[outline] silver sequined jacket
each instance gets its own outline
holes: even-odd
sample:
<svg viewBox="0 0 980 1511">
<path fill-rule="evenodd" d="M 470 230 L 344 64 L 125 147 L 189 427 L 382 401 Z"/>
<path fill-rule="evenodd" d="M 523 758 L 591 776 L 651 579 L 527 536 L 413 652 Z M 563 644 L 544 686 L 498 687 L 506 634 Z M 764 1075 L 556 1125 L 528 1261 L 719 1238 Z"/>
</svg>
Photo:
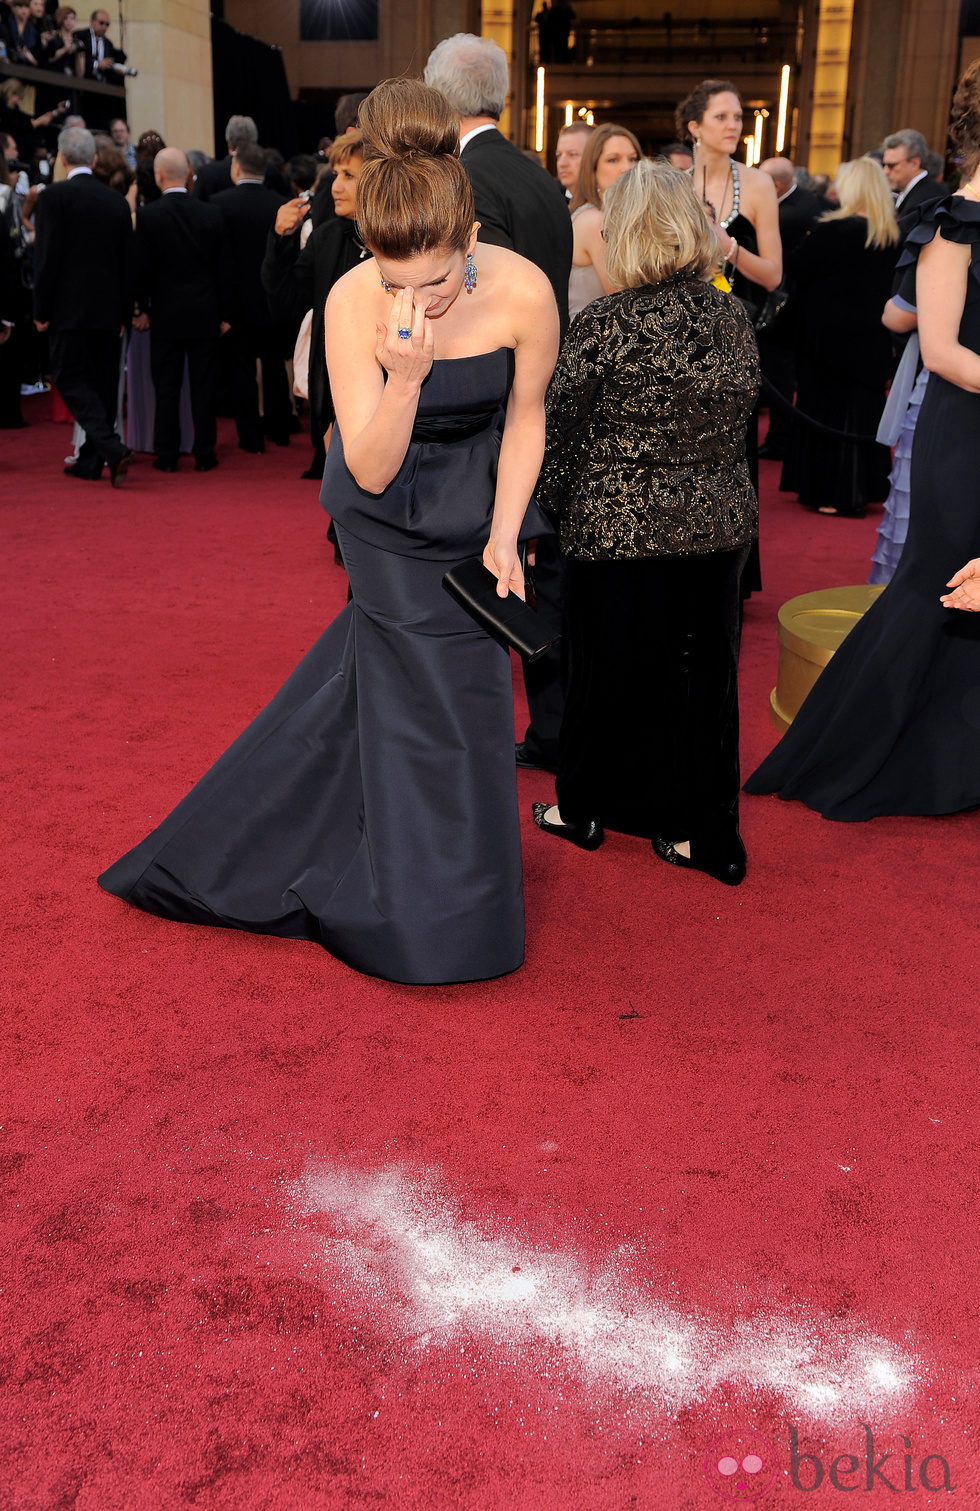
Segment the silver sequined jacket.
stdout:
<svg viewBox="0 0 980 1511">
<path fill-rule="evenodd" d="M 745 431 L 759 388 L 759 362 L 754 334 L 739 302 L 700 279 L 681 274 L 658 284 L 631 289 L 595 300 L 575 320 L 563 346 L 547 397 L 547 448 L 536 497 L 557 521 L 563 552 L 580 559 L 593 560 L 696 554 L 734 549 L 751 541 L 757 530 L 757 502 L 745 460 Z"/>
</svg>

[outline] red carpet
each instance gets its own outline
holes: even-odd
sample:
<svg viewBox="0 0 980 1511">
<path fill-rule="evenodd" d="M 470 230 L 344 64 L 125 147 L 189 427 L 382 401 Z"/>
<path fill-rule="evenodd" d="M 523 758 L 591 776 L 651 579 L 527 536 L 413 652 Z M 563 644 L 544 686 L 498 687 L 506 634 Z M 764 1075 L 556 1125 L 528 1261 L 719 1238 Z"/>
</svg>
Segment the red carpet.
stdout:
<svg viewBox="0 0 980 1511">
<path fill-rule="evenodd" d="M 68 430 L 40 422 L 0 441 L 5 531 L 7 883 L 3 1127 L 2 1511 L 169 1511 L 174 1508 L 574 1511 L 848 1504 L 977 1505 L 977 816 L 839 826 L 772 798 L 743 801 L 750 877 L 735 891 L 661 865 L 642 842 L 613 835 L 596 856 L 548 840 L 530 825 L 530 800 L 550 793 L 547 777 L 521 772 L 529 962 L 514 977 L 483 985 L 417 990 L 362 979 L 314 946 L 166 924 L 98 891 L 94 875 L 160 818 L 268 697 L 345 599 L 301 445 L 248 460 L 225 439 L 218 473 L 161 477 L 143 459 L 120 491 L 61 478 Z M 769 747 L 777 604 L 799 591 L 865 579 L 875 523 L 815 518 L 771 491 L 764 501 L 764 593 L 748 605 L 742 683 L 745 769 Z"/>
</svg>

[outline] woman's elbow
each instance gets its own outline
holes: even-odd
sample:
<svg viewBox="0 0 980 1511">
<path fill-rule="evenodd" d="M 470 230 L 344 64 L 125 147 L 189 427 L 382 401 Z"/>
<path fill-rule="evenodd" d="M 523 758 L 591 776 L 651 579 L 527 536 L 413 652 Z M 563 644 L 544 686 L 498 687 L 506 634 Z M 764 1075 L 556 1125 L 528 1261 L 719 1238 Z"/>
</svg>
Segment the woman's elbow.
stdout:
<svg viewBox="0 0 980 1511">
<path fill-rule="evenodd" d="M 382 478 L 366 469 L 360 471 L 349 468 L 354 481 L 359 489 L 363 492 L 376 496 L 383 494 L 391 481 L 390 477 Z"/>
<path fill-rule="evenodd" d="M 762 286 L 769 292 L 773 292 L 780 287 L 782 280 L 782 268 L 780 264 L 777 264 L 768 270 L 762 281 Z"/>
</svg>

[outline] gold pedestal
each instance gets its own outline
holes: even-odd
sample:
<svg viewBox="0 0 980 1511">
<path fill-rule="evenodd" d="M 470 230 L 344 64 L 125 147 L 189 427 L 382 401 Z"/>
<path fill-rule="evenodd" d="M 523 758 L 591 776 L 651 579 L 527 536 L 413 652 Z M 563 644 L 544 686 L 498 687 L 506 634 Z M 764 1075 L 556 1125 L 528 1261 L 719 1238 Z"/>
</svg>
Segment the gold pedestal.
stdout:
<svg viewBox="0 0 980 1511">
<path fill-rule="evenodd" d="M 849 632 L 884 589 L 880 586 L 861 585 L 823 590 L 798 596 L 784 603 L 778 613 L 779 660 L 776 686 L 770 694 L 770 718 L 781 735 L 786 731 L 821 672 Z"/>
</svg>

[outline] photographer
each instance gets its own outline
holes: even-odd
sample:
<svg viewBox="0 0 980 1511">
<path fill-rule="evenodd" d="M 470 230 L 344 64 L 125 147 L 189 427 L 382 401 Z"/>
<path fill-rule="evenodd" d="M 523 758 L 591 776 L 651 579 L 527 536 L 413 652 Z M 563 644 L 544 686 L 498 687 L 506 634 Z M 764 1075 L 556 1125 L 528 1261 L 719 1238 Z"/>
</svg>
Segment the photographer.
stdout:
<svg viewBox="0 0 980 1511">
<path fill-rule="evenodd" d="M 91 14 L 89 27 L 75 34 L 80 49 L 76 61 L 76 70 L 79 77 L 95 79 L 105 83 L 116 83 L 120 81 L 112 74 L 135 75 L 135 71 L 125 66 L 127 61 L 125 52 L 115 46 L 107 37 L 110 20 L 108 13 L 103 10 L 96 10 Z"/>
<path fill-rule="evenodd" d="M 54 13 L 55 30 L 50 34 L 43 48 L 43 61 L 46 68 L 74 76 L 76 72 L 76 57 L 81 53 L 81 46 L 75 33 L 77 22 L 77 12 L 71 6 L 60 6 Z"/>
<path fill-rule="evenodd" d="M 46 136 L 44 128 L 50 127 L 57 117 L 63 115 L 69 107 L 68 100 L 59 102 L 55 108 L 46 111 L 32 118 L 21 107 L 25 86 L 19 79 L 9 78 L 0 87 L 0 132 L 9 133 L 15 140 L 22 160 L 30 160 L 36 145 Z"/>
<path fill-rule="evenodd" d="M 22 65 L 37 66 L 39 61 L 40 37 L 29 11 L 29 0 L 12 0 L 4 20 L 0 20 L 0 37 L 6 46 L 7 56 L 10 62 Z"/>
</svg>

